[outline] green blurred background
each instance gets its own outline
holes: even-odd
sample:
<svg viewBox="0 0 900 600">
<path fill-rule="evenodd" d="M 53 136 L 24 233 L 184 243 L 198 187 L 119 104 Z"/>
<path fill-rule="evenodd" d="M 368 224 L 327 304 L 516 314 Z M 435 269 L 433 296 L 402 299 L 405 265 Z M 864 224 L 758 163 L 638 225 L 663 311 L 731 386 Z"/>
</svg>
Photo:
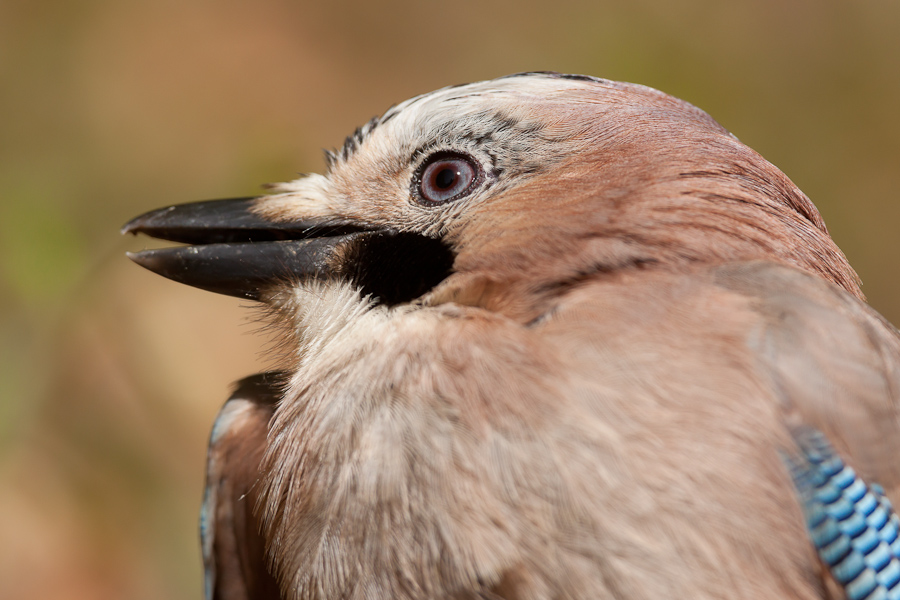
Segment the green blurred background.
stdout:
<svg viewBox="0 0 900 600">
<path fill-rule="evenodd" d="M 136 599 L 201 597 L 201 574 L 195 519 L 202 491 L 206 435 L 232 380 L 264 368 L 265 336 L 256 335 L 252 312 L 235 300 L 180 287 L 129 264 L 123 252 L 142 247 L 146 241 L 120 238 L 118 228 L 133 215 L 169 203 L 258 193 L 260 184 L 322 169 L 321 148 L 338 146 L 352 129 L 399 100 L 440 87 L 525 70 L 558 70 L 644 83 L 689 100 L 705 110 L 788 174 L 819 206 L 837 241 L 861 275 L 871 303 L 894 322 L 900 322 L 900 287 L 895 262 L 900 246 L 900 4 L 895 0 L 840 2 L 823 0 L 681 1 L 670 0 L 449 2 L 418 1 L 305 3 L 239 0 L 0 0 L 0 548 L 0 598 Z"/>
</svg>

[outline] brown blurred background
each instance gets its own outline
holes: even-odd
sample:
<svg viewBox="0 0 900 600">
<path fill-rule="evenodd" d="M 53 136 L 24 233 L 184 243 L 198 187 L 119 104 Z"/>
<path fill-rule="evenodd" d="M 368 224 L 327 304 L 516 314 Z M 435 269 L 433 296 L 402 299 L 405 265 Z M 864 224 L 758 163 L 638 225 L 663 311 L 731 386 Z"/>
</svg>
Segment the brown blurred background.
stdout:
<svg viewBox="0 0 900 600">
<path fill-rule="evenodd" d="M 134 599 L 199 598 L 202 590 L 196 516 L 202 492 L 205 444 L 210 425 L 233 380 L 263 368 L 265 340 L 240 302 L 171 284 L 129 263 L 123 253 L 147 242 L 119 237 L 118 228 L 133 215 L 169 203 L 258 193 L 260 184 L 322 169 L 321 148 L 338 146 L 352 129 L 395 102 L 442 86 L 532 69 L 583 73 L 647 84 L 696 103 L 787 173 L 818 204 L 835 238 L 862 276 L 871 303 L 894 322 L 900 322 L 900 282 L 895 264 L 900 248 L 900 5 L 896 0 L 836 1 L 821 0 L 671 1 L 667 0 L 449 2 L 419 1 L 301 3 L 284 0 L 0 0 L 0 598 Z"/>
</svg>

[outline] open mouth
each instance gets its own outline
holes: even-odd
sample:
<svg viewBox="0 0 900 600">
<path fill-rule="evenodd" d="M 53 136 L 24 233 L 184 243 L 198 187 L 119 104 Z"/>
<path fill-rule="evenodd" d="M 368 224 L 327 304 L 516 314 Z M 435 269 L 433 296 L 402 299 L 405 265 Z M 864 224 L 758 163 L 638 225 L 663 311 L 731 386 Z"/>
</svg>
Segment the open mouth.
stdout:
<svg viewBox="0 0 900 600">
<path fill-rule="evenodd" d="M 257 198 L 238 198 L 190 203 L 154 210 L 131 220 L 122 229 L 122 233 L 143 234 L 156 238 L 188 245 L 128 253 L 131 259 L 145 268 L 175 281 L 217 293 L 258 300 L 271 288 L 309 278 L 347 280 L 357 285 L 362 292 L 389 306 L 411 301 L 431 289 L 452 273 L 454 256 L 449 247 L 439 240 L 415 234 L 351 223 L 328 223 L 317 221 L 271 222 L 251 211 Z"/>
</svg>

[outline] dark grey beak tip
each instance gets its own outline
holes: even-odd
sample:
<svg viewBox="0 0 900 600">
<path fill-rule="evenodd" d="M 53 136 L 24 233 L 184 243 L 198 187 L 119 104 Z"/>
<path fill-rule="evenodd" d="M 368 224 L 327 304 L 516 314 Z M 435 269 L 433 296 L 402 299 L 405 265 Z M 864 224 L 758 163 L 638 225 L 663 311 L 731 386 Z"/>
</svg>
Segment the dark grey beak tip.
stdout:
<svg viewBox="0 0 900 600">
<path fill-rule="evenodd" d="M 136 235 L 150 228 L 152 228 L 155 222 L 163 220 L 161 216 L 177 208 L 174 206 L 170 206 L 165 208 L 150 211 L 132 219 L 120 228 L 120 235 L 131 234 Z"/>
<path fill-rule="evenodd" d="M 130 233 L 136 236 L 140 231 L 140 227 L 145 215 L 142 215 L 129 221 L 121 227 L 120 232 L 121 235 L 125 235 Z"/>
<path fill-rule="evenodd" d="M 152 250 L 143 250 L 145 251 L 133 252 L 126 252 L 126 255 L 130 260 L 144 268 L 159 274 L 163 267 L 156 252 Z"/>
</svg>

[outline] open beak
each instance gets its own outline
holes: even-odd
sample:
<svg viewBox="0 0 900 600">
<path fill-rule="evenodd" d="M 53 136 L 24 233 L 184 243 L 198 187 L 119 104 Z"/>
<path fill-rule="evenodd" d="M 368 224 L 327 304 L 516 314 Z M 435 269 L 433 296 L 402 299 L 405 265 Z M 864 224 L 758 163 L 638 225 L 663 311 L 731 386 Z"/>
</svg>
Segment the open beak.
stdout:
<svg viewBox="0 0 900 600">
<path fill-rule="evenodd" d="M 264 291 L 280 283 L 301 281 L 308 278 L 349 280 L 387 304 L 407 301 L 420 295 L 449 275 L 453 260 L 452 254 L 441 242 L 418 235 L 348 223 L 336 224 L 319 221 L 271 222 L 251 211 L 257 198 L 239 198 L 181 204 L 152 211 L 133 219 L 122 228 L 122 233 L 143 233 L 156 238 L 190 245 L 128 253 L 129 258 L 147 269 L 175 281 L 210 291 L 259 301 Z"/>
</svg>

